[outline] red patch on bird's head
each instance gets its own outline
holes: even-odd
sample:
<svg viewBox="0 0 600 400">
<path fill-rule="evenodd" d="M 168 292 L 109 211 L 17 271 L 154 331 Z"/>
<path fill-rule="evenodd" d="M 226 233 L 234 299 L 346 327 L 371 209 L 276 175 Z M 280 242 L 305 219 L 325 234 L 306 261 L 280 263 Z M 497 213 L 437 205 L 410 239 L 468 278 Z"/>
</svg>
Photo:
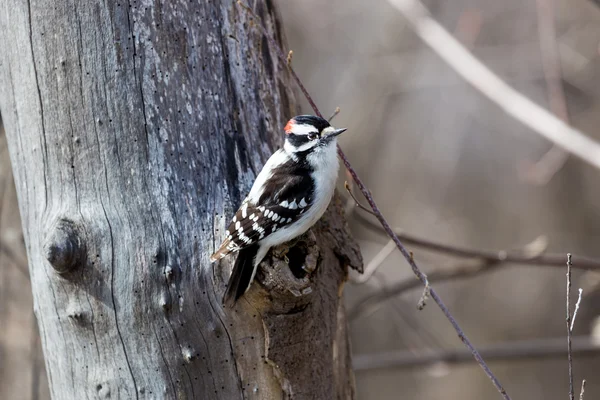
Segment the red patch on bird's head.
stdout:
<svg viewBox="0 0 600 400">
<path fill-rule="evenodd" d="M 287 123 L 284 129 L 284 130 L 287 136 L 288 135 L 291 133 L 292 133 L 293 127 L 294 126 L 296 122 L 294 119 L 290 119 Z"/>
</svg>

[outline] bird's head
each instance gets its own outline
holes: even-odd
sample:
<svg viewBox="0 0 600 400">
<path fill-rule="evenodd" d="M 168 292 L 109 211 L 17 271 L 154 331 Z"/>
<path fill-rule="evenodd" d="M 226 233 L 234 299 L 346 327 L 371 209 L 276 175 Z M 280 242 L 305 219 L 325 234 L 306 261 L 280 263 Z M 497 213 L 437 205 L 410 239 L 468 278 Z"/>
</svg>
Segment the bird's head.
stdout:
<svg viewBox="0 0 600 400">
<path fill-rule="evenodd" d="M 331 126 L 328 121 L 320 117 L 309 115 L 300 115 L 289 120 L 285 127 L 285 135 L 286 133 L 284 148 L 286 152 L 291 154 L 298 153 L 308 153 L 326 148 L 330 146 L 336 147 L 336 139 L 338 135 L 346 131 L 346 128 L 338 129 Z"/>
</svg>

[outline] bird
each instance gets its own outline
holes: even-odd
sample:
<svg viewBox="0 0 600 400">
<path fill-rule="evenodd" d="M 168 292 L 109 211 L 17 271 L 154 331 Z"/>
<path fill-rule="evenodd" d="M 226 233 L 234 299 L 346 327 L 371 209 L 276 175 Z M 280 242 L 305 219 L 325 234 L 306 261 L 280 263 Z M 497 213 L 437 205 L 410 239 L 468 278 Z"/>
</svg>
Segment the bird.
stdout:
<svg viewBox="0 0 600 400">
<path fill-rule="evenodd" d="M 254 279 L 258 266 L 272 247 L 285 243 L 305 233 L 320 219 L 331 201 L 336 184 L 339 167 L 337 156 L 337 138 L 346 128 L 336 129 L 325 119 L 312 115 L 299 115 L 290 119 L 284 127 L 285 138 L 283 147 L 272 154 L 256 178 L 250 191 L 233 217 L 221 246 L 210 258 L 211 262 L 215 262 L 235 252 L 239 253 L 233 267 L 223 299 L 223 304 L 231 309 L 240 297 L 247 291 Z"/>
</svg>

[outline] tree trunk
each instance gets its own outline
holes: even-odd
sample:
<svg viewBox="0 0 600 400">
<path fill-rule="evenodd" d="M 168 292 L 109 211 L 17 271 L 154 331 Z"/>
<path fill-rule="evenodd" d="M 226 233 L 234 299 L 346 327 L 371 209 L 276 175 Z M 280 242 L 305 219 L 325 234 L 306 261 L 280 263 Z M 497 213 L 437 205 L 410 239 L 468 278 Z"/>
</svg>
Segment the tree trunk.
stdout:
<svg viewBox="0 0 600 400">
<path fill-rule="evenodd" d="M 201 399 L 270 398 L 351 399 L 354 393 L 346 324 L 341 294 L 348 266 L 360 267 L 360 256 L 348 233 L 338 204 L 334 204 L 315 229 L 316 241 L 309 234 L 289 252 L 289 264 L 273 257 L 266 260 L 251 289 L 232 311 L 222 309 L 221 299 L 234 257 L 212 266 L 208 258 L 222 240 L 226 226 L 266 159 L 282 139 L 281 127 L 296 110 L 289 75 L 265 40 L 234 1 L 121 1 L 87 2 L 43 0 L 23 1 L 1 0 L 0 27 L 1 58 L 0 106 L 7 133 L 27 249 L 34 301 L 52 397 L 59 399 L 106 398 L 194 398 Z M 254 8 L 272 35 L 282 42 L 280 26 L 271 0 L 258 0 Z"/>
</svg>

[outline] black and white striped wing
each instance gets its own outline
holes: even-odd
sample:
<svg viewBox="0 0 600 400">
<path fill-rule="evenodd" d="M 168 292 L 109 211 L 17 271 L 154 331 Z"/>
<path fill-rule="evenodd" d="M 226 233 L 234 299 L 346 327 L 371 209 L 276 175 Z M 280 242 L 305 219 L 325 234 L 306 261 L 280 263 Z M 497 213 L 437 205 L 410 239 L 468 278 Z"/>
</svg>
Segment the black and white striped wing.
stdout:
<svg viewBox="0 0 600 400">
<path fill-rule="evenodd" d="M 224 257 L 232 252 L 236 252 L 257 242 L 280 229 L 296 221 L 306 212 L 312 201 L 312 189 L 310 177 L 297 176 L 289 179 L 282 185 L 277 185 L 277 180 L 275 175 L 267 184 L 257 204 L 252 203 L 249 199 L 245 200 L 233 218 L 227 230 L 227 236 L 217 252 L 211 256 L 211 261 L 215 261 Z"/>
</svg>

